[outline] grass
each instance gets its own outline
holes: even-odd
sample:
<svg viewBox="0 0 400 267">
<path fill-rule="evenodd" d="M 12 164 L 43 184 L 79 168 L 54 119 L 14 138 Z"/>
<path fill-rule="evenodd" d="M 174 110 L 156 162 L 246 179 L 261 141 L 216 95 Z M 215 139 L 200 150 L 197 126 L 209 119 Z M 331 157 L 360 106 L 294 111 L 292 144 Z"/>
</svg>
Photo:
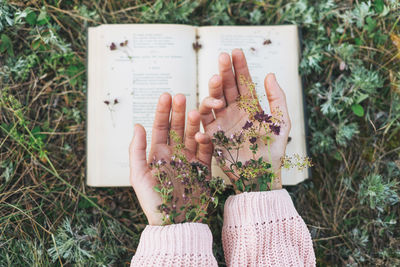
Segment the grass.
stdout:
<svg viewBox="0 0 400 267">
<path fill-rule="evenodd" d="M 400 168 L 400 30 L 399 3 L 393 0 L 359 1 L 239 1 L 128 1 L 50 0 L 42 1 L 0 1 L 0 266 L 96 266 L 100 265 L 119 266 L 128 265 L 137 245 L 146 221 L 131 188 L 94 189 L 85 186 L 86 27 L 106 23 L 183 23 L 195 25 L 262 25 L 295 23 L 303 29 L 303 43 L 300 72 L 303 76 L 307 100 L 310 149 L 314 163 L 312 179 L 294 187 L 288 187 L 298 210 L 310 229 L 319 266 L 400 266 L 399 188 Z M 210 218 L 215 241 L 214 252 L 220 264 L 224 265 L 220 239 L 222 218 L 223 200 Z"/>
</svg>

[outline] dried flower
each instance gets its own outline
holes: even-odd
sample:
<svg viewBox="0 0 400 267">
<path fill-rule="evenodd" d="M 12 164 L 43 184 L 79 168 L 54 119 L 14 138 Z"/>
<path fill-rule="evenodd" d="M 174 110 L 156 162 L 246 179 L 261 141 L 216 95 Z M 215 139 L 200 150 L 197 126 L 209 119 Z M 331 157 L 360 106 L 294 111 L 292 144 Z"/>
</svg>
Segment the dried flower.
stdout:
<svg viewBox="0 0 400 267">
<path fill-rule="evenodd" d="M 242 129 L 245 130 L 249 129 L 253 126 L 253 122 L 250 121 L 246 121 L 246 123 L 243 127 Z"/>
<path fill-rule="evenodd" d="M 270 124 L 269 127 L 272 132 L 276 135 L 279 135 L 280 131 L 280 125 L 272 124 Z"/>
<path fill-rule="evenodd" d="M 273 115 L 267 114 L 260 108 L 255 90 L 255 85 L 251 81 L 246 79 L 243 75 L 239 75 L 240 85 L 245 85 L 248 89 L 249 95 L 241 95 L 236 99 L 238 107 L 247 113 L 248 119 L 240 131 L 241 132 L 231 133 L 228 138 L 225 131 L 219 127 L 217 132 L 214 133 L 212 140 L 214 147 L 214 152 L 213 154 L 216 159 L 218 164 L 223 168 L 230 178 L 233 186 L 236 192 L 246 192 L 258 189 L 261 191 L 270 190 L 270 187 L 275 177 L 271 164 L 266 161 L 262 155 L 257 157 L 259 150 L 259 145 L 257 142 L 260 138 L 268 149 L 270 141 L 273 140 L 272 135 L 279 135 L 283 122 L 283 113 L 278 107 L 272 111 Z M 282 160 L 282 165 L 296 166 L 300 169 L 310 166 L 310 162 L 308 158 L 300 159 L 299 157 L 295 157 L 297 161 L 294 164 L 286 158 L 286 161 Z M 244 163 L 239 160 L 239 151 L 245 147 L 244 140 L 248 140 L 247 146 L 252 153 L 253 158 L 248 160 Z"/>
<path fill-rule="evenodd" d="M 255 113 L 257 114 L 254 115 L 254 119 L 260 122 L 261 124 L 261 122 L 270 123 L 271 121 L 272 116 L 271 116 L 267 114 L 262 110 Z"/>
<path fill-rule="evenodd" d="M 205 214 L 205 210 L 210 203 L 216 203 L 211 198 L 217 199 L 217 193 L 219 194 L 225 186 L 222 182 L 218 182 L 222 178 L 209 178 L 210 173 L 208 167 L 200 162 L 194 161 L 190 163 L 187 159 L 184 145 L 180 137 L 175 132 L 171 131 L 170 138 L 174 141 L 173 154 L 167 162 L 165 159 L 156 159 L 155 156 L 149 165 L 158 181 L 158 185 L 153 188 L 156 192 L 160 193 L 162 200 L 162 205 L 160 205 L 159 210 L 163 215 L 163 223 L 167 224 L 179 222 L 194 222 L 203 221 Z M 179 203 L 181 214 L 176 211 L 179 198 L 183 201 Z M 180 185 L 183 189 L 176 190 L 175 185 Z M 178 182 L 174 184 L 174 180 Z"/>
<path fill-rule="evenodd" d="M 122 47 L 127 46 L 128 42 L 128 40 L 124 40 L 126 41 L 120 43 L 121 48 Z"/>
<path fill-rule="evenodd" d="M 264 39 L 263 45 L 268 45 L 272 43 L 270 39 L 266 39 L 265 41 Z"/>
</svg>

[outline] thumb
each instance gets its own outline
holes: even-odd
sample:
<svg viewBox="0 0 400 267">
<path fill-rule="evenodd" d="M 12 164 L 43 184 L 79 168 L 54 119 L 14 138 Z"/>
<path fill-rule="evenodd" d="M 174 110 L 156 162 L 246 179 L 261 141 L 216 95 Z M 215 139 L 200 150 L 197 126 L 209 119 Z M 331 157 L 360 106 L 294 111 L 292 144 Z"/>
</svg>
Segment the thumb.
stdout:
<svg viewBox="0 0 400 267">
<path fill-rule="evenodd" d="M 264 81 L 265 90 L 267 95 L 268 100 L 271 112 L 275 116 L 281 113 L 282 117 L 281 119 L 284 121 L 284 125 L 280 126 L 288 133 L 291 127 L 290 117 L 289 119 L 288 109 L 286 101 L 286 95 L 277 82 L 275 74 L 269 73 L 266 77 Z"/>
<path fill-rule="evenodd" d="M 130 166 L 131 174 L 130 180 L 132 185 L 135 180 L 136 180 L 137 176 L 144 174 L 148 170 L 148 166 L 146 158 L 146 149 L 147 145 L 146 140 L 146 132 L 143 126 L 137 123 L 134 127 L 134 135 L 130 144 L 129 149 Z"/>
</svg>

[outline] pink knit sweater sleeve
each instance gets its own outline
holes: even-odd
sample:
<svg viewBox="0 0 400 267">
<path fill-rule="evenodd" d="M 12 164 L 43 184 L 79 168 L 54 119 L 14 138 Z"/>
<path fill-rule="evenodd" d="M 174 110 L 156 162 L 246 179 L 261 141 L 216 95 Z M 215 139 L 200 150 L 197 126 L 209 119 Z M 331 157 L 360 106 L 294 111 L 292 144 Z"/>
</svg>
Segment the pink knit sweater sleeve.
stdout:
<svg viewBox="0 0 400 267">
<path fill-rule="evenodd" d="M 228 266 L 315 266 L 315 258 L 311 236 L 304 222 L 297 212 L 289 195 L 285 189 L 271 191 L 244 193 L 229 197 L 225 203 L 224 216 L 224 223 L 222 232 L 223 246 L 226 262 Z"/>
<path fill-rule="evenodd" d="M 153 226 L 147 225 L 141 235 L 137 250 L 131 261 L 131 267 L 158 266 L 166 267 L 185 266 L 213 267 L 218 266 L 215 258 L 212 252 L 212 234 L 209 228 L 206 224 L 198 223 L 183 223 L 164 226 Z"/>
</svg>

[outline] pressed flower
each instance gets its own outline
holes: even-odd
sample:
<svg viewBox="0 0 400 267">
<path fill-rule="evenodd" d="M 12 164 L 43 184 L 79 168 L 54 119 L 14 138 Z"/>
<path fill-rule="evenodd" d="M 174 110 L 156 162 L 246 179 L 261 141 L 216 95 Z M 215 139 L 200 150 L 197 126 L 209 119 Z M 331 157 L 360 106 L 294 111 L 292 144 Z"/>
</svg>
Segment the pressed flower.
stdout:
<svg viewBox="0 0 400 267">
<path fill-rule="evenodd" d="M 256 137 L 252 137 L 249 139 L 250 143 L 254 144 L 255 142 L 256 144 L 257 138 Z"/>
<path fill-rule="evenodd" d="M 280 125 L 272 124 L 270 124 L 269 127 L 272 132 L 276 135 L 279 135 L 280 131 Z"/>
<path fill-rule="evenodd" d="M 243 126 L 243 130 L 245 130 L 249 129 L 253 126 L 253 122 L 250 121 L 246 121 L 245 125 Z"/>
</svg>

